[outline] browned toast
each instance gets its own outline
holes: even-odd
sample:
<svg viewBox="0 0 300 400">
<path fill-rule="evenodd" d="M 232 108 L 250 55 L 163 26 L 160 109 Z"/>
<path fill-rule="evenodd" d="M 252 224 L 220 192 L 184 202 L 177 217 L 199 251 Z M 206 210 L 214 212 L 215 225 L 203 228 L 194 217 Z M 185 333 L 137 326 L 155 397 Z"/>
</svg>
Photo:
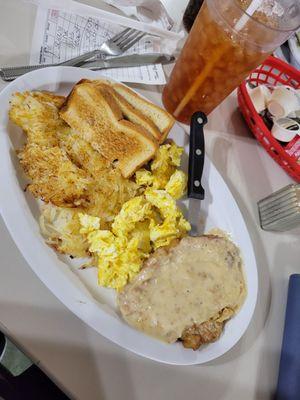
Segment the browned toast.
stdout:
<svg viewBox="0 0 300 400">
<path fill-rule="evenodd" d="M 141 113 L 155 124 L 155 126 L 159 129 L 160 133 L 159 143 L 163 143 L 167 136 L 170 130 L 173 126 L 175 121 L 173 117 L 168 112 L 143 98 L 126 86 L 122 84 L 117 83 L 113 83 L 112 85 L 116 92 L 121 96 L 137 111 Z"/>
<path fill-rule="evenodd" d="M 60 116 L 82 137 L 87 141 L 106 158 L 120 169 L 123 177 L 130 177 L 140 166 L 144 164 L 153 157 L 158 147 L 158 143 L 146 129 L 132 122 L 125 120 L 119 106 L 110 92 L 103 87 L 98 87 L 89 81 L 83 80 L 78 83 L 73 89 L 67 98 L 60 111 Z"/>
<path fill-rule="evenodd" d="M 162 134 L 154 122 L 139 110 L 131 105 L 128 101 L 115 90 L 111 84 L 103 80 L 97 81 L 91 81 L 95 84 L 100 88 L 104 88 L 109 91 L 111 95 L 115 100 L 120 108 L 124 117 L 131 122 L 132 122 L 141 126 L 149 132 L 153 137 L 155 139 L 160 143 L 162 139 Z"/>
</svg>

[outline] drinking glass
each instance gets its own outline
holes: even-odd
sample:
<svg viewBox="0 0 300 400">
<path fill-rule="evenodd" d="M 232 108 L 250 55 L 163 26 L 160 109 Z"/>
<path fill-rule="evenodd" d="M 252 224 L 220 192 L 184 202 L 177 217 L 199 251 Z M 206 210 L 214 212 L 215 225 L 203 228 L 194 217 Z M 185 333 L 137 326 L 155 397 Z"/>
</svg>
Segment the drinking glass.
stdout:
<svg viewBox="0 0 300 400">
<path fill-rule="evenodd" d="M 291 36 L 300 26 L 300 0 L 244 0 L 205 0 L 196 19 L 163 93 L 163 102 L 166 109 L 178 120 L 188 124 L 192 115 L 195 111 L 201 111 L 208 114 L 241 83 L 252 70 L 262 63 L 264 59 Z"/>
</svg>

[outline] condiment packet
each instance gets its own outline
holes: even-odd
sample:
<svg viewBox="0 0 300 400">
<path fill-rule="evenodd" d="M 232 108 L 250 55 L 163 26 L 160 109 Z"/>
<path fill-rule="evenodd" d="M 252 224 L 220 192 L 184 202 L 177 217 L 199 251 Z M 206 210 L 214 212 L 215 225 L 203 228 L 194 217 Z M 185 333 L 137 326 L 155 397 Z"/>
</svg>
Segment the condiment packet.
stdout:
<svg viewBox="0 0 300 400">
<path fill-rule="evenodd" d="M 293 140 L 296 136 L 300 134 L 300 124 L 296 121 L 290 118 L 280 118 L 278 119 L 274 119 L 273 122 L 273 126 L 271 130 L 272 135 L 278 140 L 282 142 L 289 142 Z"/>
<path fill-rule="evenodd" d="M 257 113 L 261 113 L 262 112 L 267 108 L 267 104 L 271 97 L 271 92 L 268 88 L 268 87 L 264 85 L 260 85 L 254 88 L 251 88 L 251 86 L 247 85 L 247 90 L 251 100 Z"/>
<path fill-rule="evenodd" d="M 300 109 L 300 105 L 298 96 L 295 90 L 292 89 L 285 86 L 276 86 L 273 91 L 270 99 L 267 104 L 269 112 L 276 118 L 283 118 Z"/>
<path fill-rule="evenodd" d="M 292 140 L 285 146 L 285 150 L 289 156 L 290 156 L 293 158 L 300 164 L 300 136 L 298 135 L 296 136 L 295 136 L 293 140 Z"/>
</svg>

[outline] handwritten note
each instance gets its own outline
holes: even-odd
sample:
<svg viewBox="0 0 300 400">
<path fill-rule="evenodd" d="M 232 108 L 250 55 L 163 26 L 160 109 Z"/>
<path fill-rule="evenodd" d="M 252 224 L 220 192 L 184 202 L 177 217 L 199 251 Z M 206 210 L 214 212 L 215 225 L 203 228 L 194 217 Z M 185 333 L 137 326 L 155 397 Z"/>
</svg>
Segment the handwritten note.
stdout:
<svg viewBox="0 0 300 400">
<path fill-rule="evenodd" d="M 103 42 L 122 31 L 124 28 L 117 24 L 111 24 L 98 18 L 87 17 L 52 9 L 49 10 L 39 7 L 37 13 L 30 60 L 32 64 L 48 64 L 61 62 L 86 52 L 99 48 Z M 120 81 L 150 84 L 165 84 L 165 77 L 161 64 L 156 65 L 102 70 L 101 74 Z M 144 37 L 125 53 L 127 54 L 136 53 L 149 53 L 161 51 L 159 37 L 148 36 Z"/>
</svg>

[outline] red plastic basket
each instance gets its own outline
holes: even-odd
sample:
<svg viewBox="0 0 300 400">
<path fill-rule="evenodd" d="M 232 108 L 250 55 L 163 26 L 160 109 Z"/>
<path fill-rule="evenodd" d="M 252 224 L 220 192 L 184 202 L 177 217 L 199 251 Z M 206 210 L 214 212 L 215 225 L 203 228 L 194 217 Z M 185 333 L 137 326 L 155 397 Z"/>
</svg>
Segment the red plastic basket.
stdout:
<svg viewBox="0 0 300 400">
<path fill-rule="evenodd" d="M 296 159 L 289 155 L 277 140 L 272 135 L 270 131 L 265 124 L 261 116 L 257 113 L 249 96 L 246 86 L 246 80 L 238 87 L 238 99 L 239 107 L 249 127 L 254 135 L 270 155 L 292 178 L 298 182 L 300 182 L 300 165 L 298 164 Z M 296 89 L 300 88 L 300 71 L 279 59 L 272 56 L 270 56 L 266 61 L 250 74 L 247 80 L 255 85 L 266 84 L 275 86 L 279 84 L 287 85 Z"/>
</svg>

